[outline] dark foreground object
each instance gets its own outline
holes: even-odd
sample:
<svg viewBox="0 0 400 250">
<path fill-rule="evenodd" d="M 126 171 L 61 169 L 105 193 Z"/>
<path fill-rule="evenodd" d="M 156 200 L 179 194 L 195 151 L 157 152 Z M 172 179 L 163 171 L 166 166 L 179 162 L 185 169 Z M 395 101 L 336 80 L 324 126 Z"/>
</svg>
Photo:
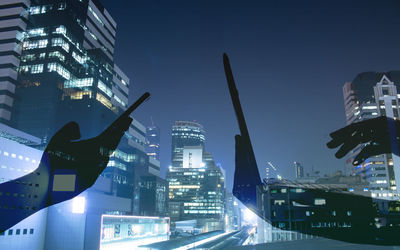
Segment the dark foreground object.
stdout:
<svg viewBox="0 0 400 250">
<path fill-rule="evenodd" d="M 0 185 L 0 193 L 2 196 L 0 202 L 0 232 L 3 232 L 34 213 L 44 208 L 72 198 L 78 195 L 93 185 L 98 177 L 106 167 L 110 157 L 118 145 L 124 133 L 129 127 L 132 120 L 129 115 L 142 103 L 151 95 L 149 93 L 145 93 L 106 129 L 99 135 L 93 138 L 76 142 L 81 137 L 79 126 L 76 122 L 70 122 L 63 127 L 52 137 L 43 154 L 39 166 L 36 170 L 29 174 L 14 180 L 4 183 Z"/>
<path fill-rule="evenodd" d="M 268 198 L 272 205 L 265 205 L 265 198 L 257 195 L 271 189 L 274 184 L 266 182 L 262 183 L 260 177 L 249 135 L 227 55 L 225 53 L 223 57 L 224 68 L 232 101 L 236 114 L 241 134 L 235 136 L 235 170 L 233 194 L 246 206 L 267 222 L 282 229 L 354 243 L 384 245 L 400 245 L 400 213 L 380 214 L 377 208 L 377 204 L 394 205 L 394 209 L 400 211 L 400 204 L 393 204 L 389 201 L 376 199 L 372 200 L 370 196 L 357 195 L 348 191 L 312 186 L 304 187 L 299 184 L 282 181 L 278 181 L 276 185 L 286 192 L 283 196 L 290 194 L 290 190 L 302 189 L 302 192 L 291 197 L 280 197 Z M 371 156 L 387 153 L 398 154 L 400 122 L 386 117 L 380 117 L 363 122 L 352 124 L 331 134 L 332 141 L 328 143 L 328 147 L 333 148 L 341 146 L 335 156 L 340 158 L 360 144 L 367 144 L 364 148 L 355 158 L 353 164 L 358 165 Z"/>
</svg>

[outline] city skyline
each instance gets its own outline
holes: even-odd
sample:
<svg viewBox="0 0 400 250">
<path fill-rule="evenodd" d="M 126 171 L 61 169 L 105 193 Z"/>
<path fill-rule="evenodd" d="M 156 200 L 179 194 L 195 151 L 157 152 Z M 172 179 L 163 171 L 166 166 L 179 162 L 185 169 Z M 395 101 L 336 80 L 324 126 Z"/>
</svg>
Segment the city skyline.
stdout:
<svg viewBox="0 0 400 250">
<path fill-rule="evenodd" d="M 37 249 L 116 249 L 135 248 L 145 243 L 160 249 L 216 246 L 218 250 L 241 245 L 300 239 L 309 240 L 315 236 L 351 243 L 386 245 L 400 244 L 395 235 L 400 229 L 397 224 L 400 211 L 399 190 L 396 185 L 400 180 L 398 140 L 400 108 L 400 65 L 398 61 L 400 34 L 394 32 L 400 24 L 400 3 L 393 0 L 382 3 L 368 0 L 321 2 L 314 0 L 300 2 L 284 1 L 213 1 L 187 2 L 172 0 L 167 2 L 92 0 L 5 0 L 0 5 L 0 191 L 2 224 L 0 228 L 0 245 L 16 249 L 28 246 Z"/>
<path fill-rule="evenodd" d="M 267 162 L 272 162 L 282 173 L 282 177 L 295 177 L 292 166 L 294 161 L 302 162 L 309 173 L 312 166 L 324 173 L 332 173 L 345 167 L 344 160 L 338 160 L 325 145 L 329 140 L 329 133 L 344 126 L 345 122 L 342 88 L 345 82 L 352 81 L 359 73 L 367 71 L 385 72 L 399 67 L 398 59 L 400 36 L 393 32 L 400 23 L 397 1 L 389 1 L 384 4 L 374 1 L 337 1 L 327 4 L 316 1 L 296 3 L 289 1 L 244 3 L 240 1 L 204 1 L 194 4 L 182 3 L 178 1 L 158 2 L 131 2 L 117 5 L 114 1 L 104 0 L 104 4 L 115 16 L 119 25 L 119 48 L 115 53 L 116 58 L 123 63 L 121 67 L 132 80 L 132 84 L 136 89 L 130 97 L 130 102 L 140 91 L 149 90 L 153 95 L 145 111 L 139 111 L 137 115 L 142 121 L 149 121 L 149 113 L 161 128 L 161 134 L 168 135 L 174 120 L 196 120 L 207 129 L 208 148 L 226 169 L 228 190 L 232 187 L 234 160 L 234 136 L 238 130 L 225 81 L 222 64 L 222 52 L 228 52 L 235 76 L 260 172 L 264 173 Z M 161 139 L 161 168 L 163 175 L 170 162 L 170 138 L 164 135 Z M 388 33 L 390 38 L 382 39 Z"/>
</svg>

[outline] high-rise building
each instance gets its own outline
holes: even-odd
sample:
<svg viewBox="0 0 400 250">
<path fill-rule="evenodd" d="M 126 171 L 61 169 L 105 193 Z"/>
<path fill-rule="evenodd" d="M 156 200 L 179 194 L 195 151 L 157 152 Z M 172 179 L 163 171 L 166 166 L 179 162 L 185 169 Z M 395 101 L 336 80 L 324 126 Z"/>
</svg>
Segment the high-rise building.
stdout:
<svg viewBox="0 0 400 250">
<path fill-rule="evenodd" d="M 0 70 L 0 122 L 42 139 L 42 148 L 57 130 L 71 120 L 79 122 L 82 139 L 96 136 L 115 119 L 128 105 L 129 79 L 116 65 L 113 58 L 116 33 L 116 23 L 107 11 L 98 0 L 47 1 L 43 0 L 24 1 L 20 0 L 7 0 L 0 3 L 0 38 L 2 42 L 0 46 L 1 59 L 4 63 Z M 121 197 L 132 198 L 134 187 L 134 167 L 141 163 L 151 165 L 154 173 L 159 173 L 159 163 L 150 164 L 146 157 L 142 159 L 140 155 L 145 154 L 146 128 L 135 119 L 122 140 L 119 147 L 111 158 L 108 167 L 103 175 L 113 180 L 113 193 Z"/>
<path fill-rule="evenodd" d="M 172 166 L 168 169 L 167 176 L 167 180 L 169 184 L 169 215 L 172 221 L 194 220 L 193 219 L 199 220 L 197 224 L 204 231 L 223 229 L 224 225 L 224 212 L 225 182 L 222 170 L 215 163 L 211 153 L 205 152 L 203 146 L 184 146 L 183 150 L 176 154 L 175 160 Z"/>
<path fill-rule="evenodd" d="M 86 0 L 56 1 L 35 0 L 31 2 L 30 6 L 25 13 L 28 21 L 26 27 L 19 29 L 22 36 L 20 45 L 21 49 L 20 63 L 18 69 L 16 106 L 14 120 L 18 128 L 42 139 L 45 144 L 56 130 L 70 120 L 77 121 L 81 126 L 82 136 L 87 137 L 94 136 L 112 121 L 123 110 L 127 107 L 129 87 L 129 78 L 118 68 L 113 59 L 116 30 L 116 23 L 99 1 Z"/>
<path fill-rule="evenodd" d="M 159 127 L 155 126 L 154 123 L 151 126 L 147 127 L 146 134 L 147 143 L 146 152 L 149 156 L 159 161 L 160 161 L 160 131 Z"/>
<path fill-rule="evenodd" d="M 304 176 L 304 167 L 298 162 L 294 162 L 295 172 L 295 176 L 296 180 L 298 178 L 303 178 Z"/>
<path fill-rule="evenodd" d="M 172 128 L 172 139 L 171 156 L 171 160 L 174 161 L 175 155 L 183 151 L 184 146 L 204 146 L 205 138 L 205 133 L 204 129 L 202 125 L 196 122 L 186 121 L 176 121 Z"/>
<path fill-rule="evenodd" d="M 72 120 L 80 125 L 82 139 L 96 136 L 125 110 L 128 104 L 129 78 L 118 68 L 113 59 L 116 30 L 116 23 L 107 11 L 98 0 L 72 0 L 66 1 L 30 0 L 5 0 L 0 2 L 0 124 L 0 135 L 9 139 L 15 139 L 24 144 L 39 144 L 38 148 L 43 147 L 60 127 Z M 37 248 L 31 244 L 32 249 L 99 249 L 100 238 L 105 230 L 100 226 L 103 214 L 122 215 L 139 214 L 140 193 L 139 180 L 143 173 L 159 176 L 159 163 L 149 159 L 145 152 L 146 142 L 146 128 L 134 119 L 132 124 L 123 137 L 118 148 L 111 157 L 108 166 L 92 187 L 75 198 L 45 209 L 44 220 L 27 221 L 38 226 L 17 227 L 16 230 L 6 231 L 7 236 L 30 234 L 41 239 Z M 22 148 L 11 152 L 6 151 L 10 156 L 23 157 L 31 151 Z M 22 130 L 21 136 L 14 136 L 15 128 Z M 11 240 L 0 236 L 0 245 Z M 15 173 L 24 173 L 25 168 L 15 168 Z M 2 175 L 1 178 L 13 178 L 12 175 Z M 9 170 L 14 172 L 14 165 Z M 5 162 L 0 158 L 1 164 Z"/>
<path fill-rule="evenodd" d="M 348 82 L 344 85 L 343 90 L 347 125 L 353 123 L 377 117 L 382 115 L 396 119 L 399 119 L 399 101 L 400 95 L 396 88 L 400 87 L 400 71 L 393 71 L 384 73 L 368 72 L 359 74 L 352 82 Z M 352 165 L 354 158 L 365 146 L 365 144 L 358 146 L 353 150 L 350 153 L 346 163 L 353 174 L 360 175 L 369 182 L 369 187 L 372 197 L 380 197 L 391 198 L 397 196 L 398 189 L 395 183 L 400 183 L 400 172 L 398 172 L 400 165 L 398 158 L 395 154 L 384 154 L 371 157 L 361 164 L 356 166 Z"/>
<path fill-rule="evenodd" d="M 20 65 L 20 57 L 22 50 L 21 44 L 24 38 L 24 32 L 26 28 L 28 20 L 27 10 L 29 6 L 29 1 L 25 0 L 4 0 L 0 2 L 0 81 L 0 123 L 3 123 L 7 125 L 11 125 L 13 108 L 15 104 L 15 94 L 17 82 L 18 68 Z"/>
<path fill-rule="evenodd" d="M 149 175 L 145 176 L 141 176 L 139 185 L 140 187 L 140 202 L 139 206 L 140 210 L 138 214 L 146 216 L 166 216 L 168 212 L 168 183 L 166 180 L 154 175 Z"/>
<path fill-rule="evenodd" d="M 227 232 L 233 231 L 240 230 L 241 226 L 241 212 L 237 198 L 234 197 L 232 193 L 226 192 L 226 201 L 225 210 L 226 208 L 225 215 L 225 231 L 229 231 Z"/>
</svg>

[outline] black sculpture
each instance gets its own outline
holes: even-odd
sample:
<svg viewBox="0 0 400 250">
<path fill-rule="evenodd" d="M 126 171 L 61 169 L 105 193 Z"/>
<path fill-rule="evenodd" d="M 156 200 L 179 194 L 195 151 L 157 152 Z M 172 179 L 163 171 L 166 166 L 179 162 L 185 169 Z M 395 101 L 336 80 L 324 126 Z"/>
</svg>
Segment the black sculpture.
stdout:
<svg viewBox="0 0 400 250">
<path fill-rule="evenodd" d="M 4 183 L 0 185 L 0 195 L 2 195 L 0 203 L 0 232 L 3 232 L 34 213 L 44 208 L 72 198 L 78 195 L 93 185 L 98 177 L 106 167 L 110 156 L 114 151 L 118 145 L 124 133 L 129 127 L 132 120 L 129 115 L 142 103 L 151 95 L 147 91 L 105 130 L 99 135 L 93 138 L 76 142 L 80 137 L 79 125 L 74 122 L 70 122 L 63 127 L 52 137 L 43 154 L 38 168 L 33 172 L 17 179 Z"/>
<path fill-rule="evenodd" d="M 227 55 L 223 54 L 224 68 L 232 101 L 236 114 L 241 134 L 235 136 L 235 169 L 233 193 L 242 203 L 264 220 L 281 229 L 294 231 L 354 243 L 384 245 L 400 245 L 400 240 L 397 236 L 400 232 L 400 227 L 389 222 L 384 225 L 380 220 L 378 211 L 374 203 L 385 202 L 390 203 L 389 201 L 377 199 L 372 200 L 371 196 L 359 195 L 349 192 L 313 187 L 316 185 L 301 185 L 297 183 L 285 180 L 273 180 L 267 183 L 262 183 L 260 177 L 247 128 Z M 353 165 L 359 165 L 371 156 L 387 153 L 399 154 L 399 146 L 400 122 L 385 116 L 349 125 L 330 134 L 332 140 L 326 145 L 330 148 L 335 148 L 342 145 L 335 156 L 341 158 L 360 144 L 365 144 L 360 153 L 354 158 Z M 314 218 L 305 216 L 305 211 L 317 208 L 319 213 L 314 215 L 316 221 L 327 220 L 326 215 L 341 210 L 342 213 L 351 202 L 354 214 L 336 215 L 341 219 L 350 221 L 350 223 L 340 227 L 336 224 L 329 224 L 329 227 L 316 227 L 312 225 Z M 257 199 L 257 190 L 272 188 L 276 190 L 284 189 L 285 193 L 275 195 L 280 202 L 284 199 L 287 205 L 281 206 L 271 206 L 271 209 L 263 207 L 263 201 Z M 276 217 L 280 213 L 286 224 L 288 215 L 296 217 L 288 220 L 288 226 L 280 227 Z M 317 197 L 327 199 L 329 203 L 320 206 L 314 203 Z M 303 189 L 304 193 L 289 196 L 290 190 Z M 292 214 L 289 207 L 298 207 L 297 212 Z M 397 221 L 397 217 L 392 217 L 393 221 Z M 295 218 L 301 214 L 300 219 Z M 396 207 L 400 205 L 394 202 Z M 387 217 L 382 219 L 386 221 Z"/>
</svg>

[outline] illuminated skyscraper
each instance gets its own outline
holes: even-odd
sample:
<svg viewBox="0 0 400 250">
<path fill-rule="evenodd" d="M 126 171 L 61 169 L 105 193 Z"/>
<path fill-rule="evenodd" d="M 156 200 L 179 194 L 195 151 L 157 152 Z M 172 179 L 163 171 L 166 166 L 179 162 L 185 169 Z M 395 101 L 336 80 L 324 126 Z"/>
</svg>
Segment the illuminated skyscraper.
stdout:
<svg viewBox="0 0 400 250">
<path fill-rule="evenodd" d="M 205 133 L 204 129 L 202 125 L 196 122 L 186 121 L 176 121 L 172 129 L 172 137 L 171 158 L 173 162 L 176 154 L 182 152 L 184 146 L 200 146 L 204 147 L 205 137 Z"/>
<path fill-rule="evenodd" d="M 400 96 L 398 91 L 400 80 L 400 71 L 393 71 L 384 73 L 368 72 L 359 74 L 352 82 L 348 82 L 344 85 L 343 90 L 347 125 L 353 123 L 377 117 L 383 115 L 394 118 L 399 118 L 399 100 Z M 373 197 L 386 197 L 390 198 L 396 196 L 398 191 L 396 184 L 400 182 L 400 172 L 396 173 L 400 166 L 400 163 L 397 156 L 393 154 L 388 154 L 378 155 L 370 158 L 360 165 L 354 166 L 352 164 L 355 156 L 363 149 L 365 145 L 359 145 L 349 153 L 349 157 L 346 162 L 353 174 L 360 175 L 369 182 L 369 188 Z"/>
<path fill-rule="evenodd" d="M 176 153 L 174 164 L 168 169 L 167 176 L 167 180 L 169 184 L 169 215 L 172 221 L 190 220 L 194 219 L 198 220 L 198 226 L 207 231 L 212 230 L 223 229 L 224 213 L 225 182 L 223 172 L 220 167 L 216 166 L 212 155 L 204 150 L 203 146 L 184 146 L 182 152 Z"/>
<path fill-rule="evenodd" d="M 128 103 L 129 79 L 116 65 L 113 58 L 116 33 L 116 23 L 99 1 L 95 0 L 47 1 L 43 0 L 34 0 L 24 14 L 28 21 L 26 27 L 19 29 L 22 37 L 19 45 L 21 50 L 20 63 L 18 69 L 16 110 L 15 121 L 19 129 L 42 139 L 45 144 L 55 131 L 64 124 L 71 120 L 77 121 L 81 126 L 82 136 L 87 137 L 92 137 L 102 130 L 126 108 Z"/>
<path fill-rule="evenodd" d="M 0 136 L 15 139 L 12 133 L 15 127 L 25 132 L 18 142 L 29 144 L 37 144 L 46 145 L 54 132 L 67 122 L 72 120 L 79 123 L 82 139 L 96 136 L 115 120 L 128 105 L 129 79 L 114 62 L 114 48 L 116 33 L 116 23 L 107 11 L 98 0 L 53 0 L 1 0 L 0 5 L 0 122 L 8 125 L 0 124 Z M 135 182 L 136 171 L 159 175 L 157 164 L 151 164 L 145 152 L 146 140 L 146 128 L 135 119 L 122 139 L 118 148 L 111 157 L 108 166 L 92 187 L 73 199 L 58 204 L 44 210 L 44 226 L 39 220 L 33 221 L 34 225 L 6 231 L 8 236 L 29 234 L 31 238 L 40 238 L 41 242 L 30 245 L 31 249 L 99 249 L 100 238 L 102 234 L 101 221 L 103 214 L 116 214 L 123 215 L 138 213 L 135 201 L 139 199 L 139 182 Z M 29 154 L 33 150 L 22 147 L 10 148 L 10 144 L 3 143 L 11 160 L 21 161 L 19 157 L 36 161 L 30 168 L 37 167 L 38 158 L 33 159 Z M 1 165 L 7 166 L 1 174 L 2 181 L 15 178 L 12 173 L 26 174 L 24 166 L 17 167 L 0 157 Z M 0 245 L 12 249 L 9 238 L 2 234 Z M 18 243 L 19 235 L 14 241 Z M 36 150 L 40 157 L 41 151 Z"/>
<path fill-rule="evenodd" d="M 114 47 L 116 35 L 116 23 L 107 11 L 98 0 L 47 1 L 43 0 L 5 0 L 0 3 L 0 15 L 2 19 L 0 26 L 1 53 L 2 65 L 0 72 L 0 122 L 42 139 L 42 148 L 57 130 L 71 120 L 79 123 L 82 139 L 96 136 L 115 119 L 128 105 L 129 79 L 114 62 Z M 146 128 L 135 120 L 121 141 L 120 146 L 111 159 L 108 167 L 103 174 L 114 181 L 112 194 L 130 199 L 133 195 L 134 175 L 133 166 L 150 164 L 145 154 L 146 136 Z M 159 172 L 159 164 L 154 163 L 154 173 Z"/>
<path fill-rule="evenodd" d="M 155 126 L 154 123 L 151 126 L 147 127 L 146 134 L 147 143 L 146 152 L 149 157 L 151 157 L 159 161 L 160 161 L 160 131 L 159 127 Z"/>
</svg>

